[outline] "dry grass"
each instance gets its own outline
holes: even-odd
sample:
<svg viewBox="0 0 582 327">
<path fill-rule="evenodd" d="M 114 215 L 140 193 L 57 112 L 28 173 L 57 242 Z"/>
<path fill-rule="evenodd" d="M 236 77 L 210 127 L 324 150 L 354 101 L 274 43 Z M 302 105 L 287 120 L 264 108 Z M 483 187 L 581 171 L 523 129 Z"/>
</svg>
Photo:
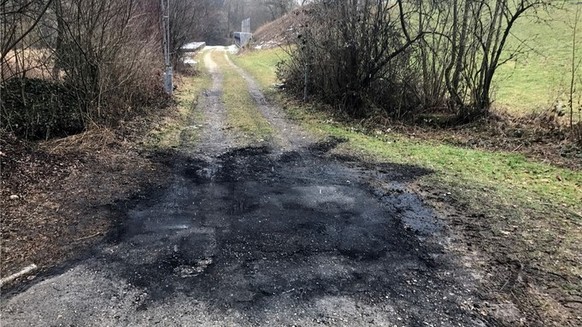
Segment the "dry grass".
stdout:
<svg viewBox="0 0 582 327">
<path fill-rule="evenodd" d="M 116 222 L 108 208 L 117 200 L 125 199 L 152 185 L 163 185 L 165 180 L 164 168 L 139 155 L 139 141 L 152 122 L 138 120 L 127 123 L 128 127 L 123 130 L 96 128 L 84 133 L 62 139 L 37 143 L 25 142 L 3 132 L 0 141 L 0 158 L 2 162 L 0 202 L 2 213 L 0 224 L 2 235 L 1 246 L 2 252 L 0 276 L 7 276 L 34 262 L 43 269 L 73 257 L 107 235 Z"/>
<path fill-rule="evenodd" d="M 299 33 L 301 27 L 308 22 L 309 18 L 308 16 L 309 6 L 296 9 L 280 18 L 272 22 L 266 24 L 258 28 L 253 35 L 253 46 L 259 46 L 264 49 L 271 48 L 291 43 L 297 37 L 297 33 Z"/>
<path fill-rule="evenodd" d="M 52 154 L 62 154 L 71 152 L 73 149 L 89 153 L 103 151 L 113 144 L 120 142 L 114 130 L 110 128 L 94 126 L 94 128 L 88 131 L 68 137 L 48 141 L 41 143 L 41 148 Z"/>
<path fill-rule="evenodd" d="M 52 54 L 50 50 L 44 49 L 27 49 L 15 51 L 13 50 L 9 52 L 4 60 L 5 61 L 1 63 L 2 75 L 3 80 L 13 76 L 21 76 L 23 75 L 29 78 L 52 79 Z"/>
</svg>

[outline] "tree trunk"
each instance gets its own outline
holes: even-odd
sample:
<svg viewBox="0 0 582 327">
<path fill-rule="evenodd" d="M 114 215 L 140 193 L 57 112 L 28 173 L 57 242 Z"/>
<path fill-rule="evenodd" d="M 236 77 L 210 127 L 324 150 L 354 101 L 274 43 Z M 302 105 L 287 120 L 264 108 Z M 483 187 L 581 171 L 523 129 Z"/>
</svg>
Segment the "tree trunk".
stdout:
<svg viewBox="0 0 582 327">
<path fill-rule="evenodd" d="M 62 5 L 61 0 L 53 0 L 54 9 L 56 17 L 57 23 L 57 36 L 54 53 L 54 62 L 52 71 L 52 75 L 53 79 L 58 80 L 60 79 L 60 73 L 63 66 L 64 49 L 63 44 L 63 39 L 65 30 L 63 18 Z"/>
</svg>

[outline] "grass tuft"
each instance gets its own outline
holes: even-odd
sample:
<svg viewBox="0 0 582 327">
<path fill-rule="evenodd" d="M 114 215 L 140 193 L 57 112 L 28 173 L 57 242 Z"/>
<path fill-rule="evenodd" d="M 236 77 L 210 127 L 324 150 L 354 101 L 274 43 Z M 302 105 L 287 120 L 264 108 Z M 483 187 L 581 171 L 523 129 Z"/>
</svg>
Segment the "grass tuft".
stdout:
<svg viewBox="0 0 582 327">
<path fill-rule="evenodd" d="M 203 115 L 201 111 L 196 109 L 199 97 L 203 90 L 208 90 L 211 86 L 211 76 L 205 68 L 201 68 L 194 76 L 178 76 L 177 90 L 175 94 L 176 105 L 173 109 L 175 110 L 174 114 L 165 116 L 164 121 L 160 122 L 156 128 L 147 135 L 144 144 L 146 148 L 155 149 L 165 149 L 183 147 L 190 147 L 196 144 L 199 136 L 199 126 L 203 119 Z M 197 53 L 197 59 L 202 58 L 202 53 Z"/>
</svg>

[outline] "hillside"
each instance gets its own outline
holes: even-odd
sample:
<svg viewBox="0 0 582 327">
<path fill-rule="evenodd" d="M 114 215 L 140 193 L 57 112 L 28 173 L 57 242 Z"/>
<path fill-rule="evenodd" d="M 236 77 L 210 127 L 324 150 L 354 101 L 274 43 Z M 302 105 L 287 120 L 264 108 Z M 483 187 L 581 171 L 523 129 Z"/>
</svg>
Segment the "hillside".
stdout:
<svg viewBox="0 0 582 327">
<path fill-rule="evenodd" d="M 287 44 L 294 38 L 295 38 L 300 28 L 304 26 L 309 21 L 309 13 L 310 7 L 307 6 L 298 8 L 283 16 L 276 20 L 259 27 L 253 35 L 253 45 L 258 48 L 264 49 L 267 48 L 272 48 L 281 45 Z"/>
</svg>

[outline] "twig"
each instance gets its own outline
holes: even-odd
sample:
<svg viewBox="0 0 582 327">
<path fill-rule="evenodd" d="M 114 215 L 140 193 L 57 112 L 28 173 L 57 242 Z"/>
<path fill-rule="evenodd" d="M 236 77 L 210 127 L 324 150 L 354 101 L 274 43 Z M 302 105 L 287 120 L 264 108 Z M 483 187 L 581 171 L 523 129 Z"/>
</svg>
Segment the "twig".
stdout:
<svg viewBox="0 0 582 327">
<path fill-rule="evenodd" d="M 31 264 L 19 272 L 1 279 L 0 280 L 0 287 L 1 287 L 8 283 L 13 281 L 18 278 L 30 273 L 38 268 L 39 267 L 35 264 Z"/>
<path fill-rule="evenodd" d="M 291 293 L 291 292 L 295 291 L 295 288 L 292 288 L 292 289 L 282 292 L 281 294 Z"/>
<path fill-rule="evenodd" d="M 103 232 L 97 232 L 97 233 L 84 237 L 76 239 L 75 242 L 76 242 L 92 238 L 103 234 Z"/>
</svg>

